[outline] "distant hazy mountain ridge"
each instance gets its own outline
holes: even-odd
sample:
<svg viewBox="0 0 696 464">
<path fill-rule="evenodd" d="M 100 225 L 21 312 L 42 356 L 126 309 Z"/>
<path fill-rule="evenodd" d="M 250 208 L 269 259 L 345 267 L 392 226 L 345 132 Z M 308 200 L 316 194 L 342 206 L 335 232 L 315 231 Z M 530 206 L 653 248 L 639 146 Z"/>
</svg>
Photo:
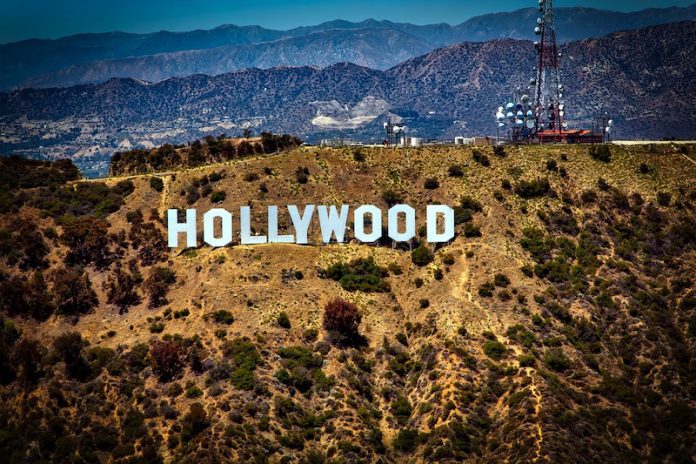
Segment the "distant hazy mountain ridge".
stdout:
<svg viewBox="0 0 696 464">
<path fill-rule="evenodd" d="M 385 69 L 439 47 L 470 41 L 487 41 L 501 38 L 532 39 L 531 28 L 538 13 L 534 7 L 513 12 L 492 14 L 476 17 L 456 26 L 445 24 L 417 25 L 371 20 L 355 23 L 340 20 L 286 31 L 269 30 L 258 26 L 243 26 L 225 25 L 214 29 L 176 33 L 164 31 L 148 34 L 105 33 L 76 35 L 56 40 L 29 40 L 0 46 L 0 90 L 18 87 L 49 87 L 102 82 L 114 77 L 124 77 L 152 81 L 193 74 L 219 74 L 250 67 L 269 68 L 280 66 L 326 66 L 345 61 L 376 69 Z M 603 36 L 612 32 L 696 18 L 696 5 L 686 8 L 653 9 L 630 13 L 622 13 L 582 8 L 559 8 L 557 15 L 559 40 L 563 42 Z"/>
</svg>

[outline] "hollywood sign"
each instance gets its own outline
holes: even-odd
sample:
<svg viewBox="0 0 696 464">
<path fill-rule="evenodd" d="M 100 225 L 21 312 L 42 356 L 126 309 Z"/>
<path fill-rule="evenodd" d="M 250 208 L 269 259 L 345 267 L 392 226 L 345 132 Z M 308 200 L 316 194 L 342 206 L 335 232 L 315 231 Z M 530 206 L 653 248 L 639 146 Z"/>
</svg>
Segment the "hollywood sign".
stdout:
<svg viewBox="0 0 696 464">
<path fill-rule="evenodd" d="M 287 205 L 287 210 L 294 230 L 294 234 L 280 234 L 278 224 L 278 206 L 267 206 L 267 234 L 263 235 L 253 233 L 251 225 L 251 207 L 242 205 L 239 209 L 238 233 L 241 245 L 250 245 L 270 243 L 285 243 L 308 244 L 309 227 L 317 213 L 322 243 L 330 243 L 333 237 L 337 243 L 344 243 L 351 206 L 306 205 L 301 213 L 296 205 Z M 203 241 L 211 247 L 221 247 L 229 245 L 233 239 L 233 214 L 222 208 L 213 208 L 203 214 Z M 372 205 L 363 205 L 353 209 L 353 235 L 356 240 L 366 243 L 372 243 L 382 238 L 382 209 Z M 427 205 L 426 210 L 426 233 L 428 243 L 440 243 L 450 241 L 454 236 L 454 212 L 451 207 L 444 205 Z M 409 205 L 402 204 L 391 207 L 387 212 L 387 236 L 397 242 L 407 242 L 416 236 L 416 210 Z M 186 209 L 185 220 L 179 221 L 178 210 L 169 208 L 167 226 L 168 246 L 176 249 L 179 245 L 179 235 L 184 233 L 186 247 L 198 247 L 197 213 L 196 209 Z M 217 236 L 214 229 L 217 221 L 220 225 Z"/>
</svg>

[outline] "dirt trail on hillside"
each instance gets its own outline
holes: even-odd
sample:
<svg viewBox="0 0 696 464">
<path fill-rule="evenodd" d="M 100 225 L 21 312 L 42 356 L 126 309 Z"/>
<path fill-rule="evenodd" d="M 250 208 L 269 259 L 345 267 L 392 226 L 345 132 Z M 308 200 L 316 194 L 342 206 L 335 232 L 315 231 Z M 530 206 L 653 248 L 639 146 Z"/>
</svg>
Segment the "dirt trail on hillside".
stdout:
<svg viewBox="0 0 696 464">
<path fill-rule="evenodd" d="M 531 378 L 530 390 L 536 401 L 534 408 L 534 412 L 536 420 L 536 424 L 535 426 L 537 433 L 535 440 L 536 447 L 535 456 L 532 461 L 536 463 L 541 459 L 541 453 L 543 442 L 543 433 L 541 419 L 542 396 L 536 384 L 536 381 L 531 368 L 527 368 L 527 375 Z"/>
</svg>

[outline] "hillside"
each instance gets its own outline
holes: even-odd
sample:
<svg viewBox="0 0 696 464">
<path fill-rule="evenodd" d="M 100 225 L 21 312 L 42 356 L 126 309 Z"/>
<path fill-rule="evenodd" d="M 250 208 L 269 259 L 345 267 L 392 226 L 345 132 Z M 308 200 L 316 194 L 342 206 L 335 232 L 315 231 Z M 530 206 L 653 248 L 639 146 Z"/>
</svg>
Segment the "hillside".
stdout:
<svg viewBox="0 0 696 464">
<path fill-rule="evenodd" d="M 696 349 L 696 208 L 694 145 L 592 148 L 564 146 L 520 146 L 498 150 L 445 147 L 404 150 L 298 148 L 276 155 L 259 155 L 164 173 L 80 182 L 71 163 L 27 162 L 17 158 L 0 158 L 0 329 L 0 452 L 10 462 L 269 462 L 273 463 L 564 462 L 588 463 L 687 462 L 696 458 L 696 382 L 694 364 Z M 302 246 L 281 244 L 167 250 L 162 222 L 167 208 L 224 208 L 236 213 L 241 205 L 252 205 L 254 230 L 265 233 L 265 205 L 374 204 L 384 209 L 403 200 L 422 214 L 426 204 L 456 205 L 457 237 L 438 249 L 416 239 L 410 246 L 339 244 Z M 326 319 L 335 298 L 347 315 L 354 303 L 361 317 L 350 326 Z M 279 229 L 286 232 L 289 220 L 283 212 Z M 190 160 L 190 147 L 178 153 Z M 166 161 L 176 152 L 161 152 Z"/>
<path fill-rule="evenodd" d="M 212 77 L 198 75 L 151 84 L 127 79 L 113 79 L 103 84 L 78 86 L 61 89 L 28 89 L 0 95 L 0 153 L 16 152 L 49 157 L 70 156 L 84 169 L 93 159 L 105 160 L 115 151 L 180 143 L 210 135 L 240 135 L 243 129 L 293 133 L 314 144 L 323 138 L 338 137 L 379 142 L 384 138 L 382 124 L 388 115 L 407 124 L 413 137 L 451 139 L 459 135 L 495 135 L 495 124 L 492 115 L 498 106 L 510 98 L 511 89 L 527 86 L 533 67 L 534 49 L 530 42 L 503 40 L 479 43 L 467 43 L 442 48 L 382 72 L 342 62 L 322 69 L 311 67 L 286 67 L 267 70 L 251 69 Z M 696 132 L 696 119 L 687 116 L 696 103 L 696 45 L 696 22 L 683 22 L 566 44 L 561 71 L 566 88 L 567 116 L 572 127 L 590 127 L 599 113 L 609 112 L 616 122 L 616 138 L 650 140 L 669 138 L 694 139 Z M 105 166 L 94 169 L 103 175 L 107 170 Z"/>
<path fill-rule="evenodd" d="M 532 27 L 538 15 L 536 8 L 526 8 L 517 11 L 484 15 L 472 18 L 458 25 L 441 24 L 417 25 L 370 19 L 356 23 L 339 20 L 282 31 L 271 30 L 258 26 L 223 25 L 213 29 L 182 32 L 161 31 L 149 34 L 129 34 L 120 32 L 75 35 L 55 40 L 32 40 L 0 45 L 0 91 L 20 87 L 50 87 L 102 82 L 114 77 L 153 81 L 193 74 L 219 74 L 252 67 L 269 68 L 280 66 L 329 66 L 343 61 L 382 70 L 439 47 L 470 41 L 480 42 L 504 38 L 525 40 L 532 38 Z M 696 20 L 696 5 L 687 8 L 668 7 L 625 13 L 587 8 L 557 8 L 558 41 L 565 42 L 603 36 L 610 33 L 687 20 Z"/>
</svg>

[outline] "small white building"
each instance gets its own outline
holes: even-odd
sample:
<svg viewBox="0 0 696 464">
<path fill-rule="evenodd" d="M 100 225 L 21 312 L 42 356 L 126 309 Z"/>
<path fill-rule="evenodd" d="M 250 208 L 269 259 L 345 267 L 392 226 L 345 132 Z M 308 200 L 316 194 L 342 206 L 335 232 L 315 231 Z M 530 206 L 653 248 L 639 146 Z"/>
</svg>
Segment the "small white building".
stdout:
<svg viewBox="0 0 696 464">
<path fill-rule="evenodd" d="M 414 137 L 408 137 L 404 136 L 399 140 L 399 144 L 402 146 L 413 147 L 418 147 L 422 146 L 423 141 L 422 138 Z"/>
<path fill-rule="evenodd" d="M 454 144 L 457 145 L 470 145 L 475 143 L 475 138 L 470 138 L 461 136 L 457 136 L 454 140 Z"/>
</svg>

